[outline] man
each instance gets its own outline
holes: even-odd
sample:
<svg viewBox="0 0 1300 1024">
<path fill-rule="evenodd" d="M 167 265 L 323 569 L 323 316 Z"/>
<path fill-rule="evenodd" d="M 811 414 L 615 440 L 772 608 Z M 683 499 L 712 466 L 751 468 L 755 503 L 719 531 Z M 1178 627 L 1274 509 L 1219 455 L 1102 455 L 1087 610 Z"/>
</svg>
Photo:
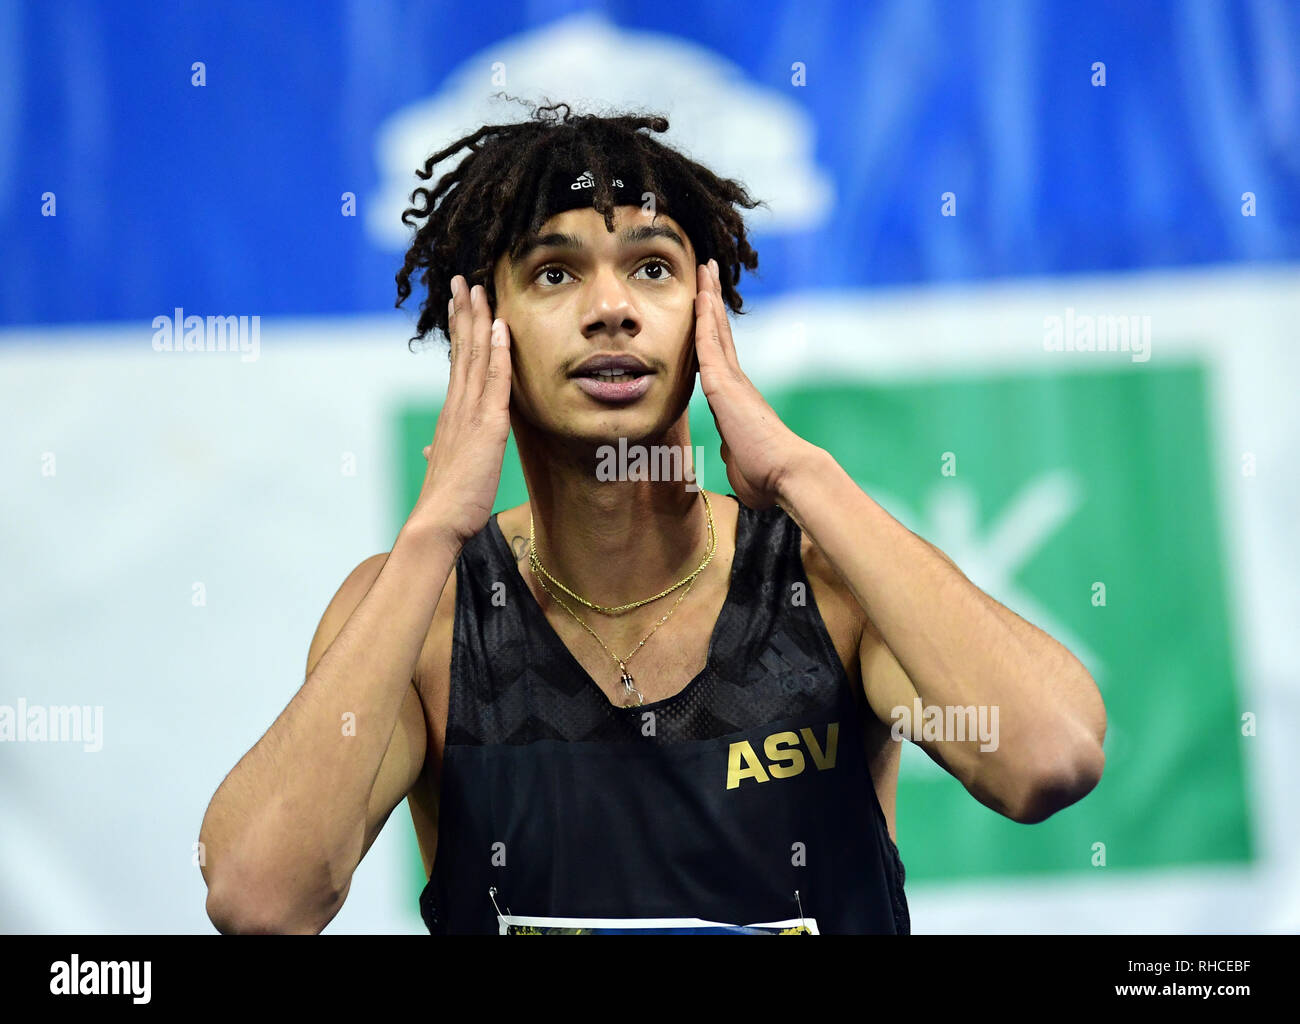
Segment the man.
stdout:
<svg viewBox="0 0 1300 1024">
<path fill-rule="evenodd" d="M 889 517 L 825 452 L 787 429 L 741 370 L 724 304 L 739 313 L 739 268 L 758 265 L 737 207 L 756 206 L 738 183 L 721 179 L 643 132 L 667 130 L 661 117 L 550 117 L 562 104 L 517 125 L 489 126 L 428 159 L 420 175 L 463 146 L 472 152 L 403 218 L 423 219 L 399 277 L 399 306 L 418 267 L 428 288 L 416 337 L 441 329 L 451 340 L 449 388 L 430 447 L 424 487 L 391 552 L 361 562 L 327 608 L 309 651 L 306 683 L 216 792 L 203 825 L 209 915 L 222 931 L 321 931 L 344 902 L 353 872 L 398 801 L 408 798 L 430 879 L 419 905 L 433 933 L 634 930 L 908 932 L 910 927 L 894 825 L 898 709 L 995 711 L 996 740 L 953 727 L 909 734 L 981 802 L 1018 822 L 1034 823 L 1085 796 L 1102 775 L 1105 708 L 1087 671 L 1064 647 L 978 590 L 945 555 Z M 687 412 L 697 373 L 716 421 L 732 495 L 696 487 Z M 509 430 L 514 429 L 530 502 L 491 515 Z M 612 465 L 612 451 L 667 458 L 668 476 Z"/>
</svg>

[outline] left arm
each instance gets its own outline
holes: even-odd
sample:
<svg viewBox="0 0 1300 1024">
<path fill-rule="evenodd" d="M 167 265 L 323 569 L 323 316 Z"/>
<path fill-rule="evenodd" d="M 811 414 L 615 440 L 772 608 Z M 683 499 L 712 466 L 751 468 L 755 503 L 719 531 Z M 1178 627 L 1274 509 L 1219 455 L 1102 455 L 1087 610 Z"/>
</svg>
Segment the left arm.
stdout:
<svg viewBox="0 0 1300 1024">
<path fill-rule="evenodd" d="M 776 489 L 779 503 L 813 540 L 847 585 L 887 648 L 874 661 L 882 667 L 882 690 L 889 686 L 889 662 L 896 658 L 925 708 L 983 706 L 997 709 L 997 748 L 981 751 L 979 740 L 945 737 L 942 743 L 925 743 L 926 751 L 969 789 L 1016 821 L 1037 822 L 1084 797 L 1099 781 L 1104 763 L 1105 710 L 1098 690 L 1088 671 L 1064 646 L 981 591 L 940 551 L 902 525 L 859 488 L 827 452 L 804 442 L 805 447 L 795 449 Z M 868 661 L 863 659 L 864 682 L 875 710 L 888 716 L 886 693 L 873 694 Z M 904 690 L 895 668 L 891 699 Z"/>
<path fill-rule="evenodd" d="M 878 716 L 889 700 L 914 692 L 926 707 L 985 706 L 998 712 L 997 749 L 981 752 L 979 739 L 922 744 L 927 752 L 979 799 L 1019 822 L 1034 823 L 1079 800 L 1098 784 L 1104 765 L 1105 710 L 1098 689 L 1087 670 L 1065 647 L 981 591 L 942 553 L 899 523 L 860 489 L 830 455 L 787 429 L 741 369 L 722 298 L 716 262 L 697 268 L 695 343 L 702 386 L 722 439 L 722 456 L 734 492 L 748 507 L 760 509 L 779 503 L 808 534 L 852 592 L 868 619 L 868 636 L 878 640 L 863 664 L 864 684 Z"/>
</svg>

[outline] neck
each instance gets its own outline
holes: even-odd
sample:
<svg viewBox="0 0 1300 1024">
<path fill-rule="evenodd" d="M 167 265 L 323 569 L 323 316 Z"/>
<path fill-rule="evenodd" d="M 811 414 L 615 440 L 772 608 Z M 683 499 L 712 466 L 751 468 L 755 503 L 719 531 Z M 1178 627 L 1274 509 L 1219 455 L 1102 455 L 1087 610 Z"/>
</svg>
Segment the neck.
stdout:
<svg viewBox="0 0 1300 1024">
<path fill-rule="evenodd" d="M 684 480 L 598 480 L 598 445 L 559 445 L 516 422 L 516 441 L 528 490 L 538 555 L 545 569 L 568 588 L 595 604 L 615 606 L 642 600 L 674 584 L 698 567 L 708 548 L 708 520 L 701 490 L 687 490 Z M 678 446 L 685 466 L 692 466 L 689 430 L 684 417 L 662 437 L 637 441 L 648 449 L 653 445 Z M 627 441 L 630 463 L 633 441 Z"/>
</svg>

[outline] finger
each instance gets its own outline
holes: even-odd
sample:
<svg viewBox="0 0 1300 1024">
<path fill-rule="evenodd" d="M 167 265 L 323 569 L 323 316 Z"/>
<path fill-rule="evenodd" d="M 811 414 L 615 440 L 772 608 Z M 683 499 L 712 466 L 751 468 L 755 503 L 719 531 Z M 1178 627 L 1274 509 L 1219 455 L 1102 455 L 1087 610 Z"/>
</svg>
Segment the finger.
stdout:
<svg viewBox="0 0 1300 1024">
<path fill-rule="evenodd" d="M 422 454 L 426 461 L 429 459 L 431 451 L 431 444 L 424 447 Z"/>
<path fill-rule="evenodd" d="M 447 314 L 447 334 L 449 346 L 448 351 L 449 375 L 449 381 L 454 372 L 455 362 L 455 351 L 454 328 L 455 314 L 454 296 L 448 299 Z"/>
<path fill-rule="evenodd" d="M 493 318 L 484 285 L 474 285 L 470 292 L 472 316 L 468 332 L 466 359 L 466 379 L 467 393 L 472 396 L 482 395 L 489 351 L 491 327 Z"/>
<path fill-rule="evenodd" d="M 697 274 L 702 284 L 696 295 L 696 314 L 695 347 L 702 371 L 720 364 L 726 367 L 727 359 L 721 344 L 716 316 L 710 304 L 712 296 L 708 286 L 704 283 L 708 278 L 708 269 L 702 265 L 698 269 Z"/>
<path fill-rule="evenodd" d="M 695 294 L 695 350 L 698 354 L 700 369 L 720 363 L 729 370 L 733 369 L 724 347 L 715 306 L 716 299 L 712 290 L 712 278 L 706 265 L 698 267 L 698 275 L 701 286 Z"/>
<path fill-rule="evenodd" d="M 720 282 L 720 271 L 716 259 L 711 258 L 709 262 L 711 274 L 712 290 L 711 294 L 716 298 L 716 306 L 715 310 L 719 323 L 718 328 L 721 345 L 728 358 L 729 363 L 739 372 L 740 367 L 725 303 L 722 293 Z"/>
<path fill-rule="evenodd" d="M 492 323 L 491 340 L 483 390 L 483 402 L 486 408 L 495 409 L 508 408 L 512 379 L 511 340 L 508 326 L 503 319 L 498 318 Z"/>
<path fill-rule="evenodd" d="M 451 281 L 452 297 L 450 301 L 449 334 L 451 341 L 451 367 L 449 389 L 453 383 L 458 390 L 463 386 L 465 378 L 463 352 L 465 345 L 465 335 L 464 326 L 469 322 L 469 306 L 462 275 L 454 275 Z"/>
</svg>

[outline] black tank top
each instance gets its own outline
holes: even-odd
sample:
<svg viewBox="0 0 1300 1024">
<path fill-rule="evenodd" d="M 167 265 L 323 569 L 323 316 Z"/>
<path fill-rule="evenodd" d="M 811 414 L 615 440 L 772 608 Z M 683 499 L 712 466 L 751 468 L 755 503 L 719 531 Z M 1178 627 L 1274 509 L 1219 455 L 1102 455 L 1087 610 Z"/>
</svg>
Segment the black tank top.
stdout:
<svg viewBox="0 0 1300 1024">
<path fill-rule="evenodd" d="M 877 799 L 863 743 L 868 710 L 861 687 L 850 682 L 814 601 L 800 558 L 800 528 L 779 506 L 758 512 L 739 503 L 730 587 L 712 635 L 705 668 L 676 695 L 635 708 L 615 707 L 561 641 L 523 580 L 494 514 L 458 555 L 448 720 L 442 765 L 437 845 L 433 871 L 419 901 L 424 923 L 433 934 L 499 932 L 499 915 L 607 919 L 694 919 L 740 925 L 810 918 L 821 933 L 910 933 L 904 868 Z"/>
</svg>

